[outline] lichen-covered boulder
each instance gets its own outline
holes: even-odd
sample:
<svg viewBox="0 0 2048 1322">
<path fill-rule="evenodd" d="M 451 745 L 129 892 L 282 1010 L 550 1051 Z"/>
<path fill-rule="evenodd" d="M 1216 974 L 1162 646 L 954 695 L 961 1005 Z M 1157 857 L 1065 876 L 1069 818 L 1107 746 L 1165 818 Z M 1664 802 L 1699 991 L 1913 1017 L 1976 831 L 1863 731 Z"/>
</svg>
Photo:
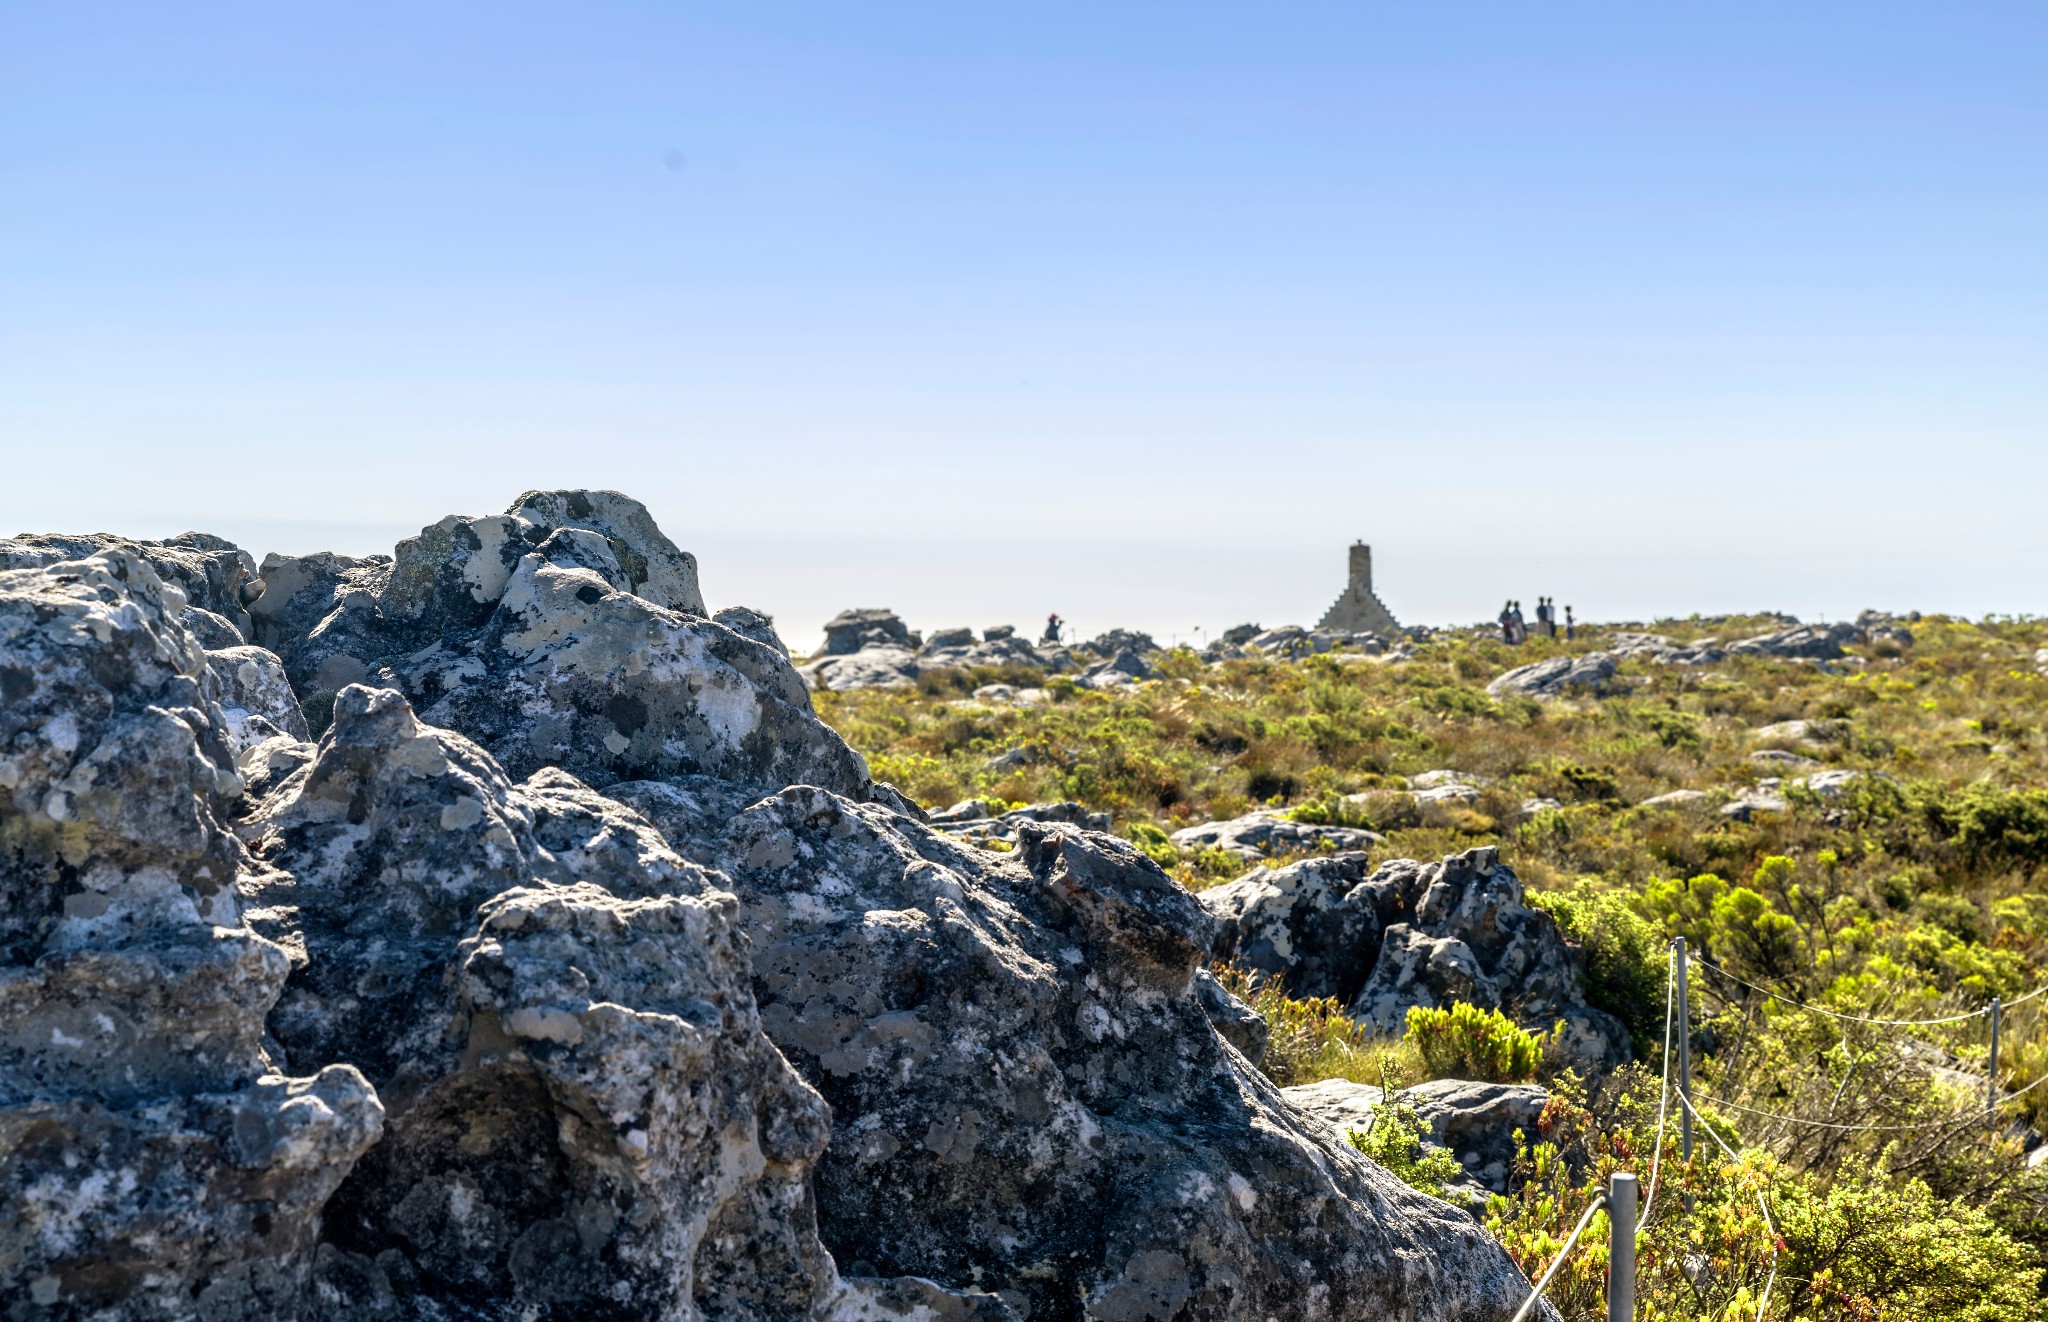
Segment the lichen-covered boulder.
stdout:
<svg viewBox="0 0 2048 1322">
<path fill-rule="evenodd" d="M 264 1054 L 264 1018 L 287 975 L 287 952 L 243 926 L 235 883 L 253 865 L 223 822 L 243 791 L 220 709 L 207 695 L 207 654 L 180 621 L 187 598 L 135 550 L 119 547 L 76 560 L 0 571 L 0 983 L 0 1309 L 9 1317 L 262 1318 L 289 1315 L 313 1270 L 320 1207 L 381 1129 L 382 1107 L 361 1073 L 345 1065 L 284 1079 Z"/>
<path fill-rule="evenodd" d="M 252 557 L 226 540 L 209 534 L 189 532 L 164 540 L 134 540 L 110 534 L 55 535 L 42 533 L 0 539 L 0 569 L 35 568 L 84 559 L 108 551 L 124 552 L 147 563 L 164 582 L 181 590 L 186 603 L 179 616 L 196 634 L 209 635 L 212 627 L 207 615 L 227 626 L 232 637 L 201 636 L 203 647 L 238 645 L 252 641 L 252 621 L 245 608 L 263 589 Z"/>
<path fill-rule="evenodd" d="M 412 1318 L 891 1318 L 891 1299 L 938 1300 L 964 1319 L 1001 1317 L 1000 1302 L 917 1282 L 844 1280 L 817 1237 L 808 1174 L 830 1132 L 829 1112 L 761 1031 L 733 899 L 706 870 L 679 857 L 647 821 L 555 767 L 517 784 L 472 740 L 422 723 L 396 690 L 349 686 L 335 698 L 333 724 L 310 755 L 280 780 L 241 827 L 270 870 L 248 881 L 252 921 L 293 953 L 290 977 L 269 1026 L 292 1062 L 350 1061 L 377 1081 L 389 1104 L 387 1131 L 329 1203 L 315 1293 L 325 1316 Z"/>
<path fill-rule="evenodd" d="M 207 650 L 205 693 L 219 707 L 226 724 L 225 739 L 238 756 L 263 741 L 283 734 L 299 741 L 309 738 L 309 726 L 280 659 L 268 650 L 251 644 Z"/>
<path fill-rule="evenodd" d="M 449 637 L 390 665 L 384 673 L 407 692 L 428 720 L 463 731 L 488 749 L 516 776 L 557 765 L 596 785 L 674 775 L 705 775 L 765 792 L 792 783 L 815 783 L 849 794 L 864 794 L 869 783 L 864 761 L 814 715 L 808 691 L 787 659 L 773 648 L 703 617 L 682 615 L 615 588 L 588 569 L 559 567 L 536 554 L 525 557 L 504 584 L 490 618 L 474 633 Z"/>
<path fill-rule="evenodd" d="M 1368 872 L 1365 855 L 1337 855 L 1259 872 L 1201 894 L 1200 902 L 1222 922 L 1215 955 L 1281 979 L 1293 996 L 1338 996 L 1355 1019 L 1381 1033 L 1399 1035 L 1412 1006 L 1443 1006 L 1462 1001 L 1502 1010 L 1530 1029 L 1547 1033 L 1562 1021 L 1566 1030 L 1556 1047 L 1562 1058 L 1586 1072 L 1611 1069 L 1631 1058 L 1626 1030 L 1616 1018 L 1586 1004 L 1581 986 L 1582 952 L 1566 942 L 1550 914 L 1528 906 L 1519 880 L 1490 846 L 1429 863 L 1393 859 Z"/>
<path fill-rule="evenodd" d="M 1029 1318 L 1493 1319 L 1514 1309 L 1524 1279 L 1470 1219 L 1408 1189 L 1299 1116 L 1212 1026 L 1199 979 L 1214 921 L 1151 862 L 1119 840 L 1058 825 L 1020 823 L 1016 853 L 994 856 L 882 808 L 802 786 L 769 796 L 728 818 L 690 807 L 655 784 L 624 784 L 610 793 L 641 809 L 693 858 L 722 867 L 740 898 L 765 1029 L 832 1107 L 833 1137 L 815 1173 L 822 1237 L 849 1272 L 913 1275 L 993 1289 Z"/>
</svg>

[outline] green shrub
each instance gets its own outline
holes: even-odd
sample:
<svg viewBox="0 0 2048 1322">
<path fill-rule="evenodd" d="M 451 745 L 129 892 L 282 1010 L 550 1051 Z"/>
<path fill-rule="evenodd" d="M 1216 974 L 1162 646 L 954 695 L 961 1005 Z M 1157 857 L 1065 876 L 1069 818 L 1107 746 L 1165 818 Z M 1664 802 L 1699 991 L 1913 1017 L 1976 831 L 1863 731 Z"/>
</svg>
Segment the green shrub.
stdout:
<svg viewBox="0 0 2048 1322">
<path fill-rule="evenodd" d="M 1433 1077 L 1447 1077 L 1494 1082 L 1519 1082 L 1533 1078 L 1543 1055 L 1541 1036 L 1520 1028 L 1498 1010 L 1486 1010 L 1462 1001 L 1447 1009 L 1421 1006 L 1410 1007 L 1406 1020 L 1406 1041 L 1415 1048 Z"/>
<path fill-rule="evenodd" d="M 1394 1101 L 1387 1101 L 1373 1107 L 1367 1129 L 1346 1131 L 1347 1140 L 1356 1149 L 1405 1183 L 1433 1197 L 1444 1198 L 1448 1184 L 1464 1173 L 1458 1160 L 1448 1149 L 1424 1144 L 1430 1128 L 1411 1107 Z"/>
<path fill-rule="evenodd" d="M 1589 1003 L 1619 1019 L 1629 1030 L 1637 1057 L 1650 1058 L 1661 1048 L 1669 962 L 1667 939 L 1655 924 L 1634 909 L 1624 895 L 1580 886 L 1569 892 L 1531 893 L 1531 903 L 1552 913 L 1566 937 L 1583 948 L 1585 961 L 1581 982 Z"/>
<path fill-rule="evenodd" d="M 1130 837 L 1134 845 L 1143 853 L 1164 868 L 1171 868 L 1180 862 L 1180 851 L 1172 844 L 1165 831 L 1149 823 L 1135 823 L 1130 826 Z"/>
</svg>

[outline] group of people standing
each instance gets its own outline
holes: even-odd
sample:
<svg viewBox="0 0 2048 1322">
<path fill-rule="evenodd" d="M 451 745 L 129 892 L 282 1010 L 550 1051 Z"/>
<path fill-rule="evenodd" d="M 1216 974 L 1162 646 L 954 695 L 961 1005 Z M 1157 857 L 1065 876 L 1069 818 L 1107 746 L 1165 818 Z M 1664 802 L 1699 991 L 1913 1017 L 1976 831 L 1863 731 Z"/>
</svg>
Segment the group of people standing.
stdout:
<svg viewBox="0 0 2048 1322">
<path fill-rule="evenodd" d="M 1520 602 L 1516 600 L 1508 600 L 1498 618 L 1504 643 L 1516 645 L 1526 641 L 1530 635 Z M 1536 630 L 1547 637 L 1554 638 L 1558 636 L 1560 622 L 1557 608 L 1552 598 L 1540 597 L 1536 609 Z M 1563 608 L 1563 635 L 1568 641 L 1575 638 L 1576 627 L 1572 607 L 1568 605 Z"/>
</svg>

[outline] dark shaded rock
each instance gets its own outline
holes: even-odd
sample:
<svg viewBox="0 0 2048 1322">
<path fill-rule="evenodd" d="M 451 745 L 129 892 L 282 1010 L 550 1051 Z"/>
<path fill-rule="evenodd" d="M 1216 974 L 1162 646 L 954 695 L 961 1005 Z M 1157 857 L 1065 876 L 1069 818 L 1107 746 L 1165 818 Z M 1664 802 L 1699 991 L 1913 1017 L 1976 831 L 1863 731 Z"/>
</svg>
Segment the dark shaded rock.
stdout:
<svg viewBox="0 0 2048 1322">
<path fill-rule="evenodd" d="M 390 1107 L 387 1131 L 329 1203 L 317 1295 L 329 1316 L 637 1318 L 686 1314 L 721 1319 L 899 1316 L 888 1299 L 930 1296 L 971 1317 L 1000 1317 L 999 1305 L 911 1281 L 842 1282 L 816 1235 L 808 1174 L 830 1134 L 830 1113 L 761 1032 L 733 900 L 713 875 L 679 857 L 646 820 L 556 768 L 516 784 L 471 740 L 419 722 L 397 691 L 345 688 L 315 757 L 283 780 L 243 828 L 275 870 L 251 882 L 252 918 L 294 952 L 290 977 L 269 1028 L 291 1060 L 350 1059 L 382 1082 Z"/>
<path fill-rule="evenodd" d="M 1441 1006 L 1463 1001 L 1504 1012 L 1529 1029 L 1548 1033 L 1559 1020 L 1567 1025 L 1559 1051 L 1584 1071 L 1608 1069 L 1630 1059 L 1627 1033 L 1616 1019 L 1586 1004 L 1580 984 L 1582 952 L 1565 942 L 1550 914 L 1526 906 L 1520 882 L 1490 846 L 1447 857 L 1435 865 L 1394 859 L 1367 873 L 1364 855 L 1339 855 L 1256 872 L 1228 885 L 1202 892 L 1200 902 L 1225 923 L 1216 947 L 1217 956 L 1281 979 L 1294 996 L 1335 996 L 1349 1003 L 1351 1016 L 1379 1032 L 1399 1036 L 1412 1005 Z"/>
<path fill-rule="evenodd" d="M 1396 1183 L 1319 1128 L 1310 1128 L 1211 1026 L 1217 999 L 1196 976 L 1213 940 L 1213 922 L 1186 892 L 1124 842 L 1062 825 L 1019 824 L 1016 854 L 992 857 L 880 809 L 802 786 L 767 797 L 721 823 L 698 811 L 672 812 L 643 786 L 615 786 L 694 856 L 724 868 L 742 899 L 741 922 L 754 937 L 755 986 L 767 1031 L 831 1104 L 835 1132 L 816 1173 L 822 1235 L 840 1260 L 943 1281 L 977 1280 L 1038 1318 L 1181 1316 L 1296 1319 L 1390 1315 L 1490 1319 L 1518 1304 L 1523 1279 L 1469 1219 Z"/>
<path fill-rule="evenodd" d="M 1223 985 L 1205 968 L 1196 972 L 1195 987 L 1201 1006 L 1219 1035 L 1255 1065 L 1260 1064 L 1266 1053 L 1270 1036 L 1270 1027 L 1262 1015 Z"/>
<path fill-rule="evenodd" d="M 898 647 L 914 652 L 921 646 L 921 639 L 908 630 L 894 612 L 883 608 L 854 608 L 843 611 L 824 626 L 826 642 L 821 656 L 845 656 L 872 647 Z"/>
</svg>

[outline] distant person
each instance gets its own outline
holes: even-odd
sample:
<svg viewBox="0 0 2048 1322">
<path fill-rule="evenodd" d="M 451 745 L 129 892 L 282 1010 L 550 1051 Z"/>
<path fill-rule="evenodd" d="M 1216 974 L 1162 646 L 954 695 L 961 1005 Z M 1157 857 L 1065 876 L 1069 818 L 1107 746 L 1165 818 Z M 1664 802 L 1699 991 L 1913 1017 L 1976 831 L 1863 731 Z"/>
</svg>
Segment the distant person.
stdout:
<svg viewBox="0 0 2048 1322">
<path fill-rule="evenodd" d="M 1515 641 L 1513 626 L 1513 601 L 1507 601 L 1497 619 L 1501 629 L 1504 644 L 1512 645 Z"/>
<path fill-rule="evenodd" d="M 1567 641 L 1575 641 L 1575 621 L 1572 607 L 1568 604 L 1565 608 L 1565 624 Z"/>
<path fill-rule="evenodd" d="M 1056 645 L 1061 641 L 1060 634 L 1064 621 L 1056 614 L 1049 614 L 1041 642 L 1046 645 Z"/>
<path fill-rule="evenodd" d="M 1540 596 L 1536 612 L 1538 629 L 1548 637 L 1555 638 L 1555 629 L 1553 621 L 1550 598 Z"/>
<path fill-rule="evenodd" d="M 1518 600 L 1513 600 L 1510 604 L 1512 629 L 1514 636 L 1513 640 L 1517 645 L 1527 640 L 1527 626 L 1523 611 Z"/>
</svg>

